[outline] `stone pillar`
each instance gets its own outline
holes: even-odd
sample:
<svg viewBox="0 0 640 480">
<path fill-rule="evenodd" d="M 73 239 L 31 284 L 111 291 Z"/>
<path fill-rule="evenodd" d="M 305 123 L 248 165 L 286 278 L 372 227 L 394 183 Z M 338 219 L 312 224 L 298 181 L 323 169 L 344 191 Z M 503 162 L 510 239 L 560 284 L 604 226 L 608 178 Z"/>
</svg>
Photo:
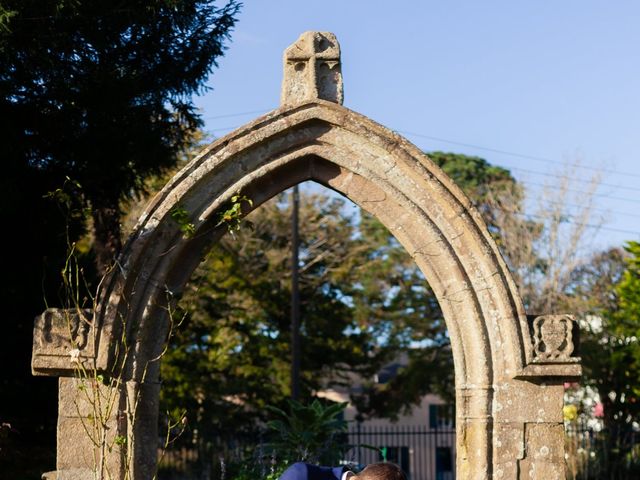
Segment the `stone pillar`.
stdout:
<svg viewBox="0 0 640 480">
<path fill-rule="evenodd" d="M 580 361 L 578 354 L 579 340 L 577 324 L 571 315 L 530 315 L 528 319 L 531 335 L 532 357 L 522 371 L 514 378 L 502 378 L 495 387 L 493 407 L 494 428 L 493 453 L 493 478 L 518 479 L 565 479 L 563 406 L 564 402 L 564 382 L 579 379 L 581 374 Z"/>
<path fill-rule="evenodd" d="M 456 478 L 477 480 L 489 478 L 491 454 L 487 447 L 491 441 L 489 426 L 492 420 L 489 415 L 492 393 L 492 388 L 488 386 L 463 386 L 456 389 Z M 486 477 L 474 477 L 473 472 L 486 472 Z"/>
<path fill-rule="evenodd" d="M 138 479 L 150 479 L 155 478 L 159 443 L 158 422 L 160 382 L 149 382 L 141 383 L 134 381 L 126 381 L 129 452 L 127 462 L 130 466 L 131 478 Z"/>
<path fill-rule="evenodd" d="M 59 401 L 57 435 L 57 480 L 91 480 L 98 478 L 109 480 L 119 480 L 123 478 L 126 470 L 126 420 L 120 412 L 123 397 L 119 391 L 103 384 L 99 380 L 62 377 L 59 380 Z"/>
<path fill-rule="evenodd" d="M 47 478 L 59 480 L 120 480 L 124 478 L 127 468 L 126 454 L 128 441 L 127 436 L 126 397 L 125 390 L 119 382 L 113 386 L 109 386 L 109 379 L 95 369 L 95 336 L 92 311 L 85 310 L 49 309 L 35 319 L 32 364 L 33 375 L 59 376 L 59 389 L 57 439 L 57 470 L 46 474 Z"/>
<path fill-rule="evenodd" d="M 564 479 L 565 464 L 564 455 L 564 430 L 562 410 L 563 406 L 564 388 L 562 384 L 556 382 L 548 384 L 523 380 L 513 380 L 499 385 L 495 392 L 494 413 L 493 474 L 494 478 L 514 479 Z"/>
</svg>

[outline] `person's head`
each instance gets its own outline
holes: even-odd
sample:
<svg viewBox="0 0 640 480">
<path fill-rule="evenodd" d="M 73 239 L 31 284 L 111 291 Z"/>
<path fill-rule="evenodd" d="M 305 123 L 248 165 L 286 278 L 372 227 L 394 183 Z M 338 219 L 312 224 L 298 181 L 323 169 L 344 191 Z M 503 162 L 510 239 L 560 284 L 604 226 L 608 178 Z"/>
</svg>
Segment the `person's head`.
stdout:
<svg viewBox="0 0 640 480">
<path fill-rule="evenodd" d="M 366 467 L 354 477 L 354 480 L 407 480 L 405 474 L 399 466 L 393 463 L 388 462 L 372 463 Z"/>
</svg>

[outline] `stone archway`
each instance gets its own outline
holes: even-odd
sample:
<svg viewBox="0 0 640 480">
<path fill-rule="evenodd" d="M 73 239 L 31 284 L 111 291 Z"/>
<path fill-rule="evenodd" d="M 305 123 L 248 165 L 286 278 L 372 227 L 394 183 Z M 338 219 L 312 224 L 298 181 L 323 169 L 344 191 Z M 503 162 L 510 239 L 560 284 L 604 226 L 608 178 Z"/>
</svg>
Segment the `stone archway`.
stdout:
<svg viewBox="0 0 640 480">
<path fill-rule="evenodd" d="M 338 42 L 331 33 L 307 32 L 286 50 L 281 107 L 212 143 L 166 185 L 147 207 L 102 293 L 95 312 L 88 312 L 84 324 L 79 317 L 47 312 L 36 321 L 33 364 L 34 374 L 61 375 L 58 439 L 58 475 L 62 478 L 92 478 L 86 457 L 77 452 L 93 449 L 82 436 L 82 410 L 71 406 L 77 396 L 68 354 L 82 330 L 87 334 L 73 355 L 102 372 L 111 372 L 115 364 L 124 366 L 119 370 L 123 383 L 117 387 L 118 407 L 110 414 L 114 432 L 128 439 L 121 451 L 109 453 L 106 462 L 120 479 L 127 464 L 133 479 L 148 479 L 155 466 L 157 435 L 158 363 L 169 326 L 166 306 L 180 292 L 207 249 L 225 233 L 225 226 L 216 226 L 219 214 L 238 192 L 253 200 L 253 209 L 293 185 L 310 179 L 341 193 L 378 218 L 413 257 L 434 290 L 442 308 L 451 339 L 455 367 L 457 426 L 457 479 L 521 478 L 564 479 L 563 382 L 580 375 L 579 359 L 573 356 L 574 321 L 567 315 L 527 316 L 510 274 L 478 212 L 458 187 L 416 147 L 400 136 L 365 117 L 342 106 L 342 77 Z M 186 237 L 171 213 L 179 207 L 195 231 Z M 73 345 L 69 341 L 68 321 L 77 323 Z M 72 448 L 63 439 L 73 438 Z"/>
</svg>

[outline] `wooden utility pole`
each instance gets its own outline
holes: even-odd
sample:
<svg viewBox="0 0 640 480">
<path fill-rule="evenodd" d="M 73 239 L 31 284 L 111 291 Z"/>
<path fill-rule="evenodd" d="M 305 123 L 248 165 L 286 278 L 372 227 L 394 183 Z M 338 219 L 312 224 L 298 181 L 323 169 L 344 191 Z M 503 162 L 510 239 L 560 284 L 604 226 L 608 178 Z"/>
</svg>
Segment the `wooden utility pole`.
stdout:
<svg viewBox="0 0 640 480">
<path fill-rule="evenodd" d="M 299 187 L 297 185 L 293 187 L 291 198 L 292 212 L 292 251 L 291 304 L 291 346 L 292 352 L 291 375 L 291 396 L 293 400 L 298 400 L 300 392 L 300 305 L 299 282 Z"/>
</svg>

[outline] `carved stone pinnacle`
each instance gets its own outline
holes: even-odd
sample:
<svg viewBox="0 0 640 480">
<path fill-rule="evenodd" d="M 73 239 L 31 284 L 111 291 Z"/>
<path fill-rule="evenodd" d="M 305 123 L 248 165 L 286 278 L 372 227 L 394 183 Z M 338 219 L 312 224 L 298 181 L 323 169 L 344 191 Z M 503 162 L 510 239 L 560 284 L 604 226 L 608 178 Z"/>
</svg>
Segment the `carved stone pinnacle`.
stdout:
<svg viewBox="0 0 640 480">
<path fill-rule="evenodd" d="M 281 94 L 281 105 L 290 105 L 308 102 L 319 98 L 341 104 L 343 100 L 343 85 L 341 69 L 340 50 L 336 37 L 333 33 L 309 31 L 302 34 L 295 43 L 288 47 L 284 53 L 284 73 Z"/>
</svg>

